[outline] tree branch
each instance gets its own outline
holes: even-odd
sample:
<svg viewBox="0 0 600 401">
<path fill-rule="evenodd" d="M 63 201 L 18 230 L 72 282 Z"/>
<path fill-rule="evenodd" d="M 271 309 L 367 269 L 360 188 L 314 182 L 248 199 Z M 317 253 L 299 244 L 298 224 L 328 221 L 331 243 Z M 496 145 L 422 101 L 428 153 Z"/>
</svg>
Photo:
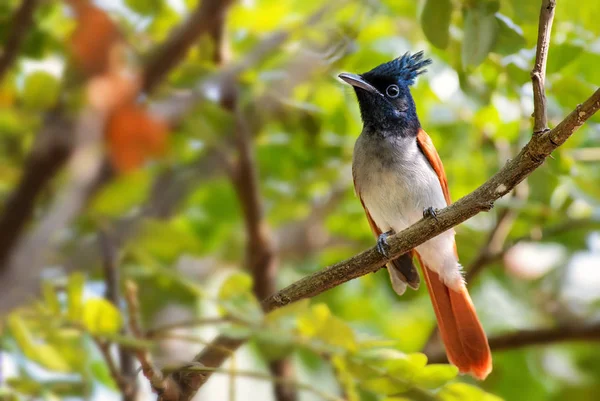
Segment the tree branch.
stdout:
<svg viewBox="0 0 600 401">
<path fill-rule="evenodd" d="M 104 280 L 106 285 L 105 298 L 111 302 L 114 306 L 120 309 L 121 303 L 121 296 L 117 249 L 112 238 L 107 232 L 101 231 L 99 235 L 101 250 L 103 257 Z M 136 380 L 136 370 L 133 355 L 125 347 L 118 345 L 119 362 L 120 368 L 113 373 L 114 368 L 110 366 L 109 353 L 105 356 L 111 372 L 121 391 L 123 401 L 135 401 L 137 397 L 138 388 Z M 108 352 L 108 343 L 97 343 L 104 353 Z M 125 334 L 125 329 L 122 333 Z"/>
<path fill-rule="evenodd" d="M 267 312 L 305 298 L 311 298 L 350 280 L 378 270 L 386 263 L 426 241 L 480 213 L 491 209 L 495 201 L 508 193 L 519 183 L 543 164 L 544 160 L 557 148 L 561 145 L 588 119 L 600 109 L 600 88 L 593 95 L 580 105 L 552 130 L 539 135 L 534 135 L 514 159 L 508 161 L 502 169 L 481 186 L 455 203 L 439 211 L 437 219 L 423 219 L 406 229 L 388 238 L 389 255 L 386 259 L 374 247 L 355 256 L 312 274 L 271 295 L 262 302 L 263 309 Z M 245 341 L 219 336 L 214 341 L 211 346 L 206 348 L 194 358 L 194 362 L 200 363 L 207 367 L 219 367 L 228 356 L 221 349 L 235 350 Z M 183 381 L 178 381 L 196 389 L 186 394 L 193 394 L 210 376 L 210 372 L 187 375 Z M 186 401 L 190 398 L 180 398 L 181 401 Z"/>
<path fill-rule="evenodd" d="M 12 19 L 9 32 L 0 57 L 0 83 L 2 80 L 4 75 L 16 59 L 21 45 L 26 36 L 26 34 L 33 22 L 33 15 L 39 0 L 23 0 L 20 6 L 15 13 Z"/>
<path fill-rule="evenodd" d="M 538 31 L 538 38 L 535 63 L 531 76 L 533 86 L 534 104 L 534 134 L 539 134 L 544 132 L 548 129 L 547 120 L 547 111 L 545 91 L 545 84 L 546 66 L 549 48 L 551 31 L 556 3 L 556 0 L 543 0 L 540 13 Z"/>
<path fill-rule="evenodd" d="M 44 127 L 40 132 L 37 138 L 33 149 L 29 155 L 25 164 L 23 174 L 18 185 L 8 198 L 3 208 L 3 212 L 0 216 L 0 274 L 8 268 L 7 258 L 20 236 L 27 222 L 32 216 L 37 198 L 51 179 L 65 163 L 72 149 L 73 141 L 71 136 L 74 128 L 73 122 L 62 115 L 61 111 L 55 111 L 47 114 L 44 123 Z"/>
<path fill-rule="evenodd" d="M 490 348 L 494 351 L 499 351 L 516 349 L 530 346 L 551 344 L 554 343 L 578 341 L 600 341 L 600 324 L 595 324 L 586 326 L 576 325 L 568 325 L 552 328 L 542 329 L 524 330 L 489 338 L 489 342 Z M 446 354 L 442 351 L 428 355 L 429 363 L 446 363 L 447 359 Z"/>
<path fill-rule="evenodd" d="M 147 63 L 143 77 L 143 90 L 147 92 L 152 91 L 159 82 L 164 78 L 167 73 L 183 59 L 189 49 L 203 33 L 214 31 L 224 19 L 227 11 L 233 0 L 202 0 L 198 7 L 188 18 L 186 22 L 173 32 L 163 45 L 156 50 L 150 57 Z"/>
</svg>

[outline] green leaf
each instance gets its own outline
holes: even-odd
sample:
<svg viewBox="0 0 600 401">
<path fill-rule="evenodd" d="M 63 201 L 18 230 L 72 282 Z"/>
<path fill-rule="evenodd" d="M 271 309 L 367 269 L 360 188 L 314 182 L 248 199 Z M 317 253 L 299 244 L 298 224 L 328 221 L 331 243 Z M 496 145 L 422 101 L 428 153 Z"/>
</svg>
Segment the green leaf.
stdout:
<svg viewBox="0 0 600 401">
<path fill-rule="evenodd" d="M 163 5 L 163 0 L 125 0 L 125 4 L 131 9 L 136 12 L 143 15 L 148 16 L 154 15 L 158 13 L 162 9 Z"/>
<path fill-rule="evenodd" d="M 51 370 L 62 372 L 70 372 L 71 368 L 58 351 L 50 345 L 42 343 L 36 343 L 30 329 L 23 319 L 13 312 L 8 319 L 8 325 L 15 340 L 25 356 L 30 359 Z"/>
<path fill-rule="evenodd" d="M 394 353 L 399 355 L 395 358 L 386 360 L 381 362 L 380 366 L 390 374 L 395 376 L 399 376 L 407 378 L 412 378 L 415 373 L 423 369 L 427 363 L 427 359 L 426 355 L 421 353 L 406 354 Z"/>
<path fill-rule="evenodd" d="M 91 205 L 91 210 L 96 213 L 111 217 L 115 217 L 123 214 L 140 204 L 147 198 L 151 183 L 151 176 L 147 170 L 138 170 L 134 172 L 117 176 L 110 184 L 104 187 L 101 191 L 94 199 Z"/>
<path fill-rule="evenodd" d="M 353 377 L 349 369 L 345 359 L 339 356 L 333 356 L 331 360 L 332 364 L 335 369 L 337 378 L 341 385 L 344 389 L 345 396 L 348 401 L 359 401 L 360 397 L 357 391 L 356 385 Z"/>
<path fill-rule="evenodd" d="M 282 359 L 291 354 L 294 350 L 294 344 L 292 339 L 284 333 L 279 331 L 274 331 L 267 329 L 256 332 L 254 336 L 257 346 L 265 360 L 272 361 Z"/>
<path fill-rule="evenodd" d="M 521 50 L 526 44 L 522 29 L 507 17 L 499 13 L 495 14 L 499 28 L 497 41 L 494 48 L 494 52 L 504 55 L 508 55 L 513 54 Z"/>
<path fill-rule="evenodd" d="M 498 8 L 498 1 L 491 2 L 487 2 L 480 2 L 472 7 L 467 7 L 464 11 L 464 36 L 462 48 L 462 60 L 463 68 L 470 66 L 475 68 L 482 63 L 493 48 L 496 42 L 498 33 L 498 22 L 494 14 Z"/>
<path fill-rule="evenodd" d="M 58 349 L 48 344 L 40 344 L 35 346 L 34 355 L 26 355 L 31 359 L 37 362 L 46 368 L 59 372 L 71 372 L 72 370 L 70 366 L 67 362 L 62 356 Z"/>
<path fill-rule="evenodd" d="M 59 300 L 54 286 L 48 281 L 44 281 L 42 285 L 42 289 L 43 295 L 45 301 L 45 305 L 50 311 L 52 313 L 58 316 L 61 312 L 61 308 Z"/>
<path fill-rule="evenodd" d="M 22 97 L 23 104 L 27 107 L 34 110 L 43 110 L 52 107 L 56 102 L 58 98 L 60 87 L 59 81 L 52 75 L 44 71 L 37 71 L 28 75 L 25 80 Z"/>
<path fill-rule="evenodd" d="M 298 329 L 303 335 L 320 339 L 330 345 L 340 347 L 352 352 L 357 350 L 357 345 L 355 335 L 351 327 L 347 325 L 344 321 L 332 315 L 327 305 L 322 304 L 315 305 L 298 319 Z"/>
<path fill-rule="evenodd" d="M 150 219 L 145 220 L 141 229 L 139 237 L 135 240 L 133 246 L 163 261 L 173 261 L 179 257 L 182 253 L 190 253 L 194 254 L 198 252 L 200 248 L 200 242 L 192 229 L 191 224 L 186 218 L 174 218 L 168 221 L 162 221 Z"/>
<path fill-rule="evenodd" d="M 250 275 L 244 272 L 235 272 L 228 277 L 221 286 L 218 294 L 218 298 L 222 300 L 226 300 L 231 299 L 240 295 L 241 294 L 250 292 L 252 289 L 252 285 L 253 281 Z"/>
<path fill-rule="evenodd" d="M 320 303 L 313 306 L 305 313 L 301 315 L 298 319 L 298 328 L 301 334 L 311 337 L 316 336 L 317 334 L 325 323 L 327 319 L 331 318 L 331 313 L 327 305 Z"/>
<path fill-rule="evenodd" d="M 34 348 L 34 344 L 33 340 L 32 335 L 29 329 L 22 318 L 15 313 L 11 313 L 7 320 L 8 326 L 10 330 L 12 335 L 19 346 L 25 355 L 29 355 L 33 353 Z"/>
<path fill-rule="evenodd" d="M 485 392 L 477 387 L 463 383 L 452 383 L 443 387 L 438 394 L 438 397 L 443 401 L 502 401 L 501 398 Z"/>
<path fill-rule="evenodd" d="M 69 276 L 67 287 L 67 314 L 69 319 L 73 321 L 80 321 L 82 316 L 83 298 L 83 291 L 84 287 L 85 279 L 84 275 L 80 273 L 74 273 Z"/>
<path fill-rule="evenodd" d="M 357 348 L 355 335 L 351 327 L 348 325 L 341 319 L 334 316 L 331 316 L 322 327 L 318 335 L 322 340 L 333 346 L 338 346 L 347 350 L 347 351 L 354 352 Z"/>
<path fill-rule="evenodd" d="M 289 317 L 295 317 L 307 311 L 310 303 L 310 299 L 304 299 L 297 302 L 292 303 L 281 308 L 279 308 L 271 312 L 266 315 L 266 321 L 270 323 L 276 323 Z"/>
<path fill-rule="evenodd" d="M 394 380 L 393 378 L 385 377 L 376 377 L 378 378 L 369 379 L 360 383 L 361 387 L 372 392 L 383 395 L 393 395 L 401 393 L 406 391 L 409 389 L 409 385 L 399 380 Z"/>
<path fill-rule="evenodd" d="M 94 379 L 103 385 L 113 390 L 117 390 L 116 383 L 111 375 L 109 370 L 104 361 L 97 360 L 90 363 L 90 371 Z"/>
<path fill-rule="evenodd" d="M 440 49 L 444 49 L 448 46 L 449 40 L 449 31 L 452 9 L 452 5 L 450 0 L 426 0 L 421 17 L 421 24 L 423 31 L 429 42 Z"/>
<path fill-rule="evenodd" d="M 221 302 L 219 308 L 222 314 L 228 314 L 233 315 L 248 321 L 253 321 L 260 320 L 262 316 L 262 311 L 259 303 L 252 291 L 253 285 L 253 281 L 251 276 L 244 272 L 235 272 L 226 279 L 220 288 L 218 293 L 218 297 Z"/>
<path fill-rule="evenodd" d="M 455 366 L 446 364 L 431 364 L 418 371 L 411 380 L 419 386 L 431 389 L 439 388 L 458 375 L 458 370 Z"/>
<path fill-rule="evenodd" d="M 83 307 L 83 323 L 86 329 L 93 335 L 114 334 L 118 333 L 122 326 L 123 321 L 119 310 L 111 303 L 105 299 L 101 298 L 94 298 L 86 301 Z"/>
</svg>

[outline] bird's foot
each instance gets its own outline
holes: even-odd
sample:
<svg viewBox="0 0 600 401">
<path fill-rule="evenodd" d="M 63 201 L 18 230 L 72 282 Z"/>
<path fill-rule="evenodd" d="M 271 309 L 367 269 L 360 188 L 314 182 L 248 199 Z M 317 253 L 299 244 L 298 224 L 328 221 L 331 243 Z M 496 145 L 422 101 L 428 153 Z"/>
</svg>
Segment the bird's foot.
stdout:
<svg viewBox="0 0 600 401">
<path fill-rule="evenodd" d="M 438 220 L 437 217 L 438 209 L 436 209 L 432 207 L 428 207 L 423 210 L 423 217 L 425 218 L 429 218 L 427 217 L 433 218 L 437 221 Z"/>
<path fill-rule="evenodd" d="M 383 233 L 378 237 L 377 242 L 377 249 L 379 253 L 386 257 L 388 256 L 389 246 L 387 242 L 387 238 L 395 233 L 394 230 L 390 230 L 387 232 Z"/>
</svg>

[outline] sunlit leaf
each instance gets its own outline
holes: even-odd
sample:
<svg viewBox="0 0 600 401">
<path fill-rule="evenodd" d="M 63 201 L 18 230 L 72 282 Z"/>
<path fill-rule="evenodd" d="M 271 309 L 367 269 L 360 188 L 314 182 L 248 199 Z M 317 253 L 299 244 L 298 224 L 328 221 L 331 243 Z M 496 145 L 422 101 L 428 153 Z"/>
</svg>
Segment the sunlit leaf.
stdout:
<svg viewBox="0 0 600 401">
<path fill-rule="evenodd" d="M 69 276 L 67 287 L 67 314 L 69 319 L 73 321 L 78 321 L 82 318 L 83 302 L 83 291 L 84 287 L 85 279 L 84 275 L 80 273 L 74 273 Z"/>
<path fill-rule="evenodd" d="M 95 198 L 90 206 L 92 211 L 108 216 L 116 216 L 125 213 L 135 206 L 143 202 L 147 197 L 151 182 L 151 177 L 147 171 L 136 171 L 129 174 L 123 174 L 119 176 L 108 185 L 104 187 L 100 193 Z"/>
<path fill-rule="evenodd" d="M 25 106 L 35 110 L 43 110 L 52 107 L 57 102 L 60 86 L 60 84 L 56 78 L 48 72 L 42 71 L 38 71 L 33 73 L 32 73 L 26 77 L 22 95 L 22 99 Z"/>
<path fill-rule="evenodd" d="M 60 302 L 55 288 L 50 282 L 46 281 L 42 285 L 42 290 L 44 298 L 45 303 L 44 305 L 49 309 L 51 313 L 58 315 L 60 314 L 61 310 Z"/>
<path fill-rule="evenodd" d="M 123 320 L 119 311 L 114 305 L 105 299 L 101 298 L 93 298 L 86 301 L 83 307 L 83 323 L 85 327 L 90 333 L 95 335 L 110 334 L 114 334 L 118 332 L 122 326 Z"/>
<path fill-rule="evenodd" d="M 398 379 L 394 380 L 394 378 L 388 377 L 379 377 L 371 379 L 365 381 L 360 384 L 364 389 L 374 392 L 378 394 L 387 395 L 393 395 L 401 393 L 406 391 L 411 387 L 407 384 Z"/>
<path fill-rule="evenodd" d="M 439 393 L 439 398 L 443 401 L 502 401 L 501 398 L 485 392 L 477 387 L 463 383 L 453 383 L 444 387 Z"/>
<path fill-rule="evenodd" d="M 438 388 L 442 386 L 452 379 L 456 377 L 458 373 L 458 369 L 454 365 L 440 364 L 433 364 L 425 366 L 424 368 L 418 370 L 416 374 L 412 379 L 415 384 L 421 387 L 432 389 Z"/>
</svg>

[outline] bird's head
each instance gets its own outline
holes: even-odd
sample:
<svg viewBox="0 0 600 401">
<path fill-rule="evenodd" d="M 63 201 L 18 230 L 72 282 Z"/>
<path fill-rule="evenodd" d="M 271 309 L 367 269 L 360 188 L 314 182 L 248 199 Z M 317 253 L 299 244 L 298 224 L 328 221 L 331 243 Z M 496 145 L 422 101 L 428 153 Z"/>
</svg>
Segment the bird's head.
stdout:
<svg viewBox="0 0 600 401">
<path fill-rule="evenodd" d="M 368 72 L 361 74 L 342 73 L 338 76 L 354 88 L 359 103 L 362 119 L 366 129 L 370 131 L 396 131 L 415 130 L 420 127 L 413 98 L 408 87 L 413 85 L 416 77 L 426 71 L 425 66 L 431 64 L 431 59 L 423 59 L 423 52 L 421 51 L 412 55 L 408 53 L 389 62 L 380 65 Z"/>
</svg>

